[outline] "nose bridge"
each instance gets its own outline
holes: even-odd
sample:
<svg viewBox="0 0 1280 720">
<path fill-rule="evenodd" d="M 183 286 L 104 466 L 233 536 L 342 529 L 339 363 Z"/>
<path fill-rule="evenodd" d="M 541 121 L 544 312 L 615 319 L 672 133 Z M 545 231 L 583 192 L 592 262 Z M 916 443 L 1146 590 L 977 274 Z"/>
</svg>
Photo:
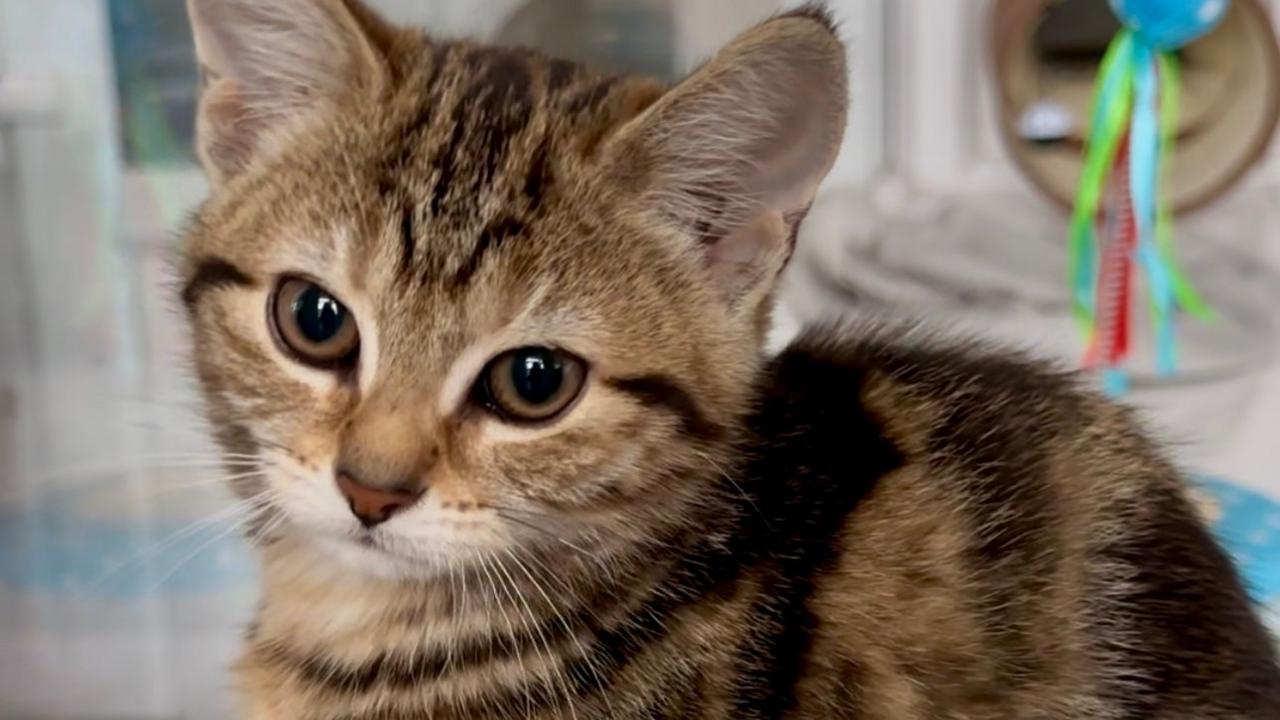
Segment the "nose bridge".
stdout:
<svg viewBox="0 0 1280 720">
<path fill-rule="evenodd" d="M 384 390 L 366 399 L 347 422 L 341 436 L 337 466 L 339 471 L 348 474 L 365 486 L 391 490 L 410 490 L 422 487 L 438 454 L 434 420 L 427 398 Z"/>
</svg>

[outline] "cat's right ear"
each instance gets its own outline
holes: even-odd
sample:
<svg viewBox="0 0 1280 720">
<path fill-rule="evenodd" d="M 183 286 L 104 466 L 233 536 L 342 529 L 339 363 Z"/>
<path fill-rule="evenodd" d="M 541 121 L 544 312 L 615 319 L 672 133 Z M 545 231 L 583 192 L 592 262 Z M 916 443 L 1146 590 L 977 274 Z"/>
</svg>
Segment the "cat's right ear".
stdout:
<svg viewBox="0 0 1280 720">
<path fill-rule="evenodd" d="M 212 183 L 218 185 L 238 174 L 258 156 L 271 150 L 273 140 L 360 92 L 376 92 L 386 81 L 386 60 L 377 50 L 368 25 L 382 22 L 354 0 L 186 0 L 203 79 L 197 122 L 197 153 Z"/>
</svg>

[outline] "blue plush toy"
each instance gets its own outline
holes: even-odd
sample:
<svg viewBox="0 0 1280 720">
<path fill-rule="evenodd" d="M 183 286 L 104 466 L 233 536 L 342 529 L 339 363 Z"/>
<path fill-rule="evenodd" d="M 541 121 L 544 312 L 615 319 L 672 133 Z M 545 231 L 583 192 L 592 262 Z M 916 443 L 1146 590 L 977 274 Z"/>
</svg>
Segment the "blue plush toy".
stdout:
<svg viewBox="0 0 1280 720">
<path fill-rule="evenodd" d="M 1110 5 L 1125 25 L 1148 43 L 1160 50 L 1174 50 L 1206 34 L 1218 24 L 1227 12 L 1229 0 L 1111 0 Z"/>
</svg>

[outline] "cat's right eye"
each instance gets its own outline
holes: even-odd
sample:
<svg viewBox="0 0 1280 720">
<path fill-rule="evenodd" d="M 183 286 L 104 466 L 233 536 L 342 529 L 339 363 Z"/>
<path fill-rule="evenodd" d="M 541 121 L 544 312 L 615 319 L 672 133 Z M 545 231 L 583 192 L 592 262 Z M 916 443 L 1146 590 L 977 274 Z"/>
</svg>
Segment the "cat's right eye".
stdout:
<svg viewBox="0 0 1280 720">
<path fill-rule="evenodd" d="M 314 282 L 298 278 L 285 278 L 280 283 L 272 297 L 268 314 L 277 340 L 288 353 L 304 364 L 325 368 L 339 368 L 353 364 L 358 357 L 359 335 L 354 316 L 334 295 Z"/>
</svg>

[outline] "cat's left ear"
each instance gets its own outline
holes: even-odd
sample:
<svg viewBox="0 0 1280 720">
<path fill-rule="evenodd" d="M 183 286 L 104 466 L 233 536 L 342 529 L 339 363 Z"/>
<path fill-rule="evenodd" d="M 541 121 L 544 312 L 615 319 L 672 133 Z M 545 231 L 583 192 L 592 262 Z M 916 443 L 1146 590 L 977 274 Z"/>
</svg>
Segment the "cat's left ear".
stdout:
<svg viewBox="0 0 1280 720">
<path fill-rule="evenodd" d="M 381 20 L 355 0 L 187 0 L 195 45 L 204 80 L 197 119 L 197 153 L 214 185 L 239 174 L 254 158 L 291 129 L 344 102 L 353 102 L 356 93 L 376 91 L 387 80 L 385 58 L 374 45 L 380 34 L 389 32 Z"/>
<path fill-rule="evenodd" d="M 808 5 L 801 10 L 769 20 L 740 36 L 620 130 L 606 148 L 616 182 L 639 198 L 653 221 L 671 228 L 699 247 L 711 278 L 733 306 L 751 310 L 767 297 L 791 253 L 797 227 L 838 153 L 846 124 L 848 87 L 844 48 L 827 13 Z"/>
</svg>

